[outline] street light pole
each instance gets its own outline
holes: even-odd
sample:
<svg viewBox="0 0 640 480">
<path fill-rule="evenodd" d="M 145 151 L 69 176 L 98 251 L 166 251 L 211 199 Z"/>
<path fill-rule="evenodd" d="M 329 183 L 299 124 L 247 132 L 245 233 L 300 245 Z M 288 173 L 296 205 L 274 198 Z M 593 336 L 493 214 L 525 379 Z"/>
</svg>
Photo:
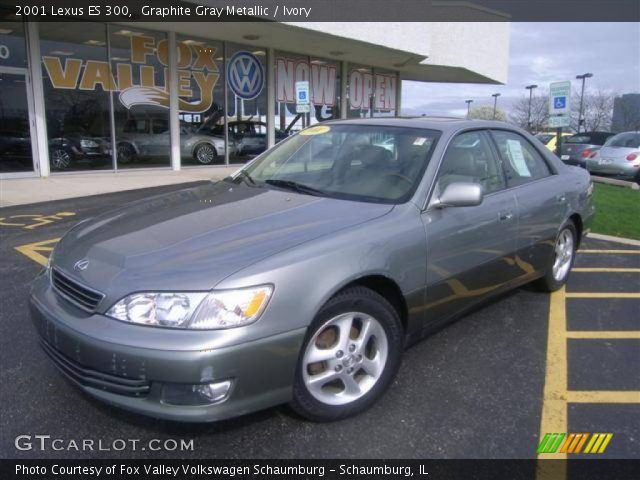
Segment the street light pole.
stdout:
<svg viewBox="0 0 640 480">
<path fill-rule="evenodd" d="M 530 133 L 532 132 L 531 117 L 532 99 L 532 95 L 533 89 L 537 88 L 538 86 L 534 84 L 525 87 L 529 92 L 529 97 L 528 112 L 527 123 L 528 129 Z"/>
<path fill-rule="evenodd" d="M 585 82 L 586 78 L 594 77 L 592 73 L 586 73 L 584 74 L 576 76 L 576 79 L 582 80 L 581 94 L 580 98 L 579 117 L 578 122 L 577 133 L 580 133 L 583 120 L 583 102 L 584 96 Z"/>
<path fill-rule="evenodd" d="M 471 118 L 470 117 L 470 105 L 473 101 L 472 99 L 469 99 L 465 100 L 465 102 L 467 105 L 467 119 Z"/>
<path fill-rule="evenodd" d="M 497 108 L 497 98 L 502 94 L 498 93 L 491 94 L 493 95 L 491 96 L 494 97 L 494 103 L 493 116 L 493 120 L 497 119 L 496 118 Z"/>
</svg>

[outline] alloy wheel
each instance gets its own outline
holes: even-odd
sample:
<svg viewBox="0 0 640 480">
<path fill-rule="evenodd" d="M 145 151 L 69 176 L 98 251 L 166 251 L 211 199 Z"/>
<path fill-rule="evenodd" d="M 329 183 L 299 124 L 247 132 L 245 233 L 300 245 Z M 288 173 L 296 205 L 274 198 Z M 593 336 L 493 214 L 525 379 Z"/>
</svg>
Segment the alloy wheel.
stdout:
<svg viewBox="0 0 640 480">
<path fill-rule="evenodd" d="M 555 247 L 555 259 L 552 268 L 553 277 L 556 281 L 560 281 L 564 279 L 568 273 L 572 263 L 574 252 L 574 240 L 573 233 L 568 229 L 564 229 L 558 237 Z"/>
<path fill-rule="evenodd" d="M 196 159 L 202 164 L 210 164 L 214 159 L 216 154 L 212 146 L 207 144 L 203 144 L 198 147 L 196 151 Z"/>
<path fill-rule="evenodd" d="M 71 158 L 68 152 L 63 149 L 56 149 L 52 151 L 51 158 L 51 163 L 54 169 L 63 169 L 68 168 L 71 162 Z"/>
<path fill-rule="evenodd" d="M 321 326 L 310 340 L 305 350 L 302 361 L 302 377 L 307 390 L 317 400 L 328 405 L 344 405 L 359 399 L 372 389 L 383 373 L 389 353 L 389 344 L 386 333 L 380 322 L 370 315 L 358 312 L 350 312 L 336 316 Z"/>
</svg>

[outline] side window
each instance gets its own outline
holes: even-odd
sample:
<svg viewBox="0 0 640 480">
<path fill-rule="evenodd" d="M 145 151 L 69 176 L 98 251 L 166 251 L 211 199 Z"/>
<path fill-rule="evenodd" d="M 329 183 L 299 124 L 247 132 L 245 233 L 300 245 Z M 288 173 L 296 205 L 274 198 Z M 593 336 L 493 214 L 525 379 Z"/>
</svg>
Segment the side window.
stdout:
<svg viewBox="0 0 640 480">
<path fill-rule="evenodd" d="M 490 146 L 490 141 L 486 133 L 481 131 L 472 131 L 460 134 L 453 139 L 448 147 L 439 170 L 437 185 L 437 192 L 441 193 L 449 184 L 457 182 L 470 182 L 480 184 L 483 188 L 483 193 L 487 194 L 498 191 L 506 187 L 504 175 L 499 161 L 495 156 Z"/>
<path fill-rule="evenodd" d="M 154 119 L 152 125 L 152 133 L 157 134 L 168 132 L 169 128 L 169 125 L 167 120 L 163 119 Z"/>
<path fill-rule="evenodd" d="M 509 187 L 520 185 L 552 175 L 549 167 L 538 151 L 522 136 L 513 132 L 494 130 L 492 132 L 504 164 Z"/>
</svg>

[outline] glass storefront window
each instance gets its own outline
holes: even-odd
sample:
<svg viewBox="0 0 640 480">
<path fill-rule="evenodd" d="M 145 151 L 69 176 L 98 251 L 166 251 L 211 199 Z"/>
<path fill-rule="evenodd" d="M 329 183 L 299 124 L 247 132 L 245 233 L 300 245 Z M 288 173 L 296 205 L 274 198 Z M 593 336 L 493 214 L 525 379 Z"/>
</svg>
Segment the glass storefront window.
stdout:
<svg viewBox="0 0 640 480">
<path fill-rule="evenodd" d="M 350 65 L 348 83 L 348 118 L 365 118 L 375 116 L 394 116 L 396 109 L 397 76 L 395 72 L 385 71 L 359 65 Z"/>
<path fill-rule="evenodd" d="M 4 22 L 0 21 L 0 67 L 12 67 L 27 68 L 27 61 L 24 24 L 16 22 Z M 5 10 L 0 7 L 0 18 L 2 18 L 6 12 L 7 15 L 15 13 L 12 11 Z"/>
<path fill-rule="evenodd" d="M 112 24 L 109 28 L 110 48 L 110 62 L 115 85 L 113 97 L 113 110 L 115 125 L 116 151 L 117 168 L 133 168 L 166 167 L 170 166 L 169 92 L 168 43 L 166 34 L 137 29 L 131 30 Z"/>
<path fill-rule="evenodd" d="M 227 81 L 227 108 L 226 117 L 229 134 L 229 141 L 236 144 L 235 155 L 230 155 L 229 162 L 235 163 L 247 162 L 266 149 L 267 145 L 266 125 L 267 105 L 266 50 L 256 47 L 244 46 L 228 43 L 226 47 L 225 69 Z"/>
<path fill-rule="evenodd" d="M 274 74 L 276 95 L 275 114 L 275 138 L 276 142 L 308 126 L 324 121 L 340 117 L 340 66 L 337 62 L 295 54 L 282 52 L 277 52 L 275 56 Z M 309 113 L 300 113 L 296 103 L 296 96 L 295 83 L 302 81 L 309 81 L 309 92 L 310 100 Z"/>
<path fill-rule="evenodd" d="M 15 22 L 0 22 L 0 173 L 32 172 L 34 168 L 31 144 L 28 95 L 26 79 L 26 70 L 16 70 L 16 68 L 25 69 L 27 65 L 24 24 Z M 0 15 L 5 11 L 0 10 Z"/>
<path fill-rule="evenodd" d="M 178 94 L 180 101 L 180 148 L 182 165 L 219 165 L 225 163 L 224 110 L 224 90 L 223 47 L 222 42 L 178 36 Z M 230 149 L 230 157 L 236 154 L 233 142 Z"/>
<path fill-rule="evenodd" d="M 112 169 L 109 106 L 109 92 L 113 87 L 107 56 L 106 26 L 99 23 L 73 23 L 73 29 L 64 23 L 40 23 L 40 42 L 50 165 L 52 172 L 75 170 Z"/>
</svg>

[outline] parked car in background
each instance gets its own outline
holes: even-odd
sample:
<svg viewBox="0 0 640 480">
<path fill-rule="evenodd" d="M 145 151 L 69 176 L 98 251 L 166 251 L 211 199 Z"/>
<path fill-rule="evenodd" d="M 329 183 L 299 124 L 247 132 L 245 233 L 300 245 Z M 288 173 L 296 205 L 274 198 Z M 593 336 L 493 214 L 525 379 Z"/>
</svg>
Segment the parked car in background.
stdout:
<svg viewBox="0 0 640 480">
<path fill-rule="evenodd" d="M 241 120 L 237 121 L 229 121 L 228 123 L 230 134 L 238 141 L 242 155 L 256 155 L 266 150 L 267 146 L 267 126 L 265 122 L 249 120 Z M 275 139 L 276 143 L 286 138 L 289 135 L 278 129 L 275 130 Z"/>
<path fill-rule="evenodd" d="M 167 156 L 170 149 L 170 139 L 169 124 L 167 118 L 141 118 L 139 119 L 130 119 L 125 123 L 122 134 L 118 136 L 117 149 L 117 155 L 118 161 L 125 164 L 133 161 L 139 157 L 152 157 Z M 225 141 L 224 137 L 212 135 L 200 130 L 194 130 L 186 125 L 180 125 L 180 151 L 183 159 L 191 158 L 201 165 L 220 164 L 224 163 L 225 153 Z M 229 155 L 236 155 L 237 142 L 230 138 L 229 145 Z"/>
<path fill-rule="evenodd" d="M 79 162 L 91 162 L 97 165 L 103 165 L 106 163 L 111 163 L 110 155 L 111 147 L 109 138 L 92 136 L 86 132 L 79 130 L 77 131 L 68 133 L 66 132 L 59 136 L 49 139 L 49 149 L 50 165 L 53 170 L 64 170 L 72 167 Z"/>
<path fill-rule="evenodd" d="M 543 291 L 556 291 L 566 284 L 582 236 L 588 232 L 594 211 L 591 179 L 585 170 L 566 166 L 523 130 L 501 122 L 420 118 L 355 119 L 329 122 L 300 131 L 224 180 L 149 198 L 79 223 L 59 241 L 31 290 L 30 309 L 43 348 L 59 370 L 87 393 L 110 404 L 152 417 L 193 422 L 215 421 L 289 402 L 296 412 L 314 421 L 329 421 L 351 416 L 371 406 L 393 382 L 405 348 L 490 298 L 534 280 Z"/>
<path fill-rule="evenodd" d="M 557 143 L 557 136 L 556 132 L 538 132 L 535 136 L 538 140 L 544 144 L 551 152 L 556 153 Z M 562 138 L 568 137 L 574 135 L 571 133 L 562 133 Z"/>
<path fill-rule="evenodd" d="M 561 160 L 567 164 L 586 167 L 586 160 L 594 151 L 599 149 L 609 138 L 615 135 L 613 132 L 605 132 L 595 131 L 593 132 L 586 132 L 573 135 L 563 141 L 561 151 Z"/>
<path fill-rule="evenodd" d="M 587 160 L 587 169 L 592 173 L 599 175 L 607 175 L 614 176 L 629 180 L 633 180 L 640 183 L 640 132 L 623 132 L 609 138 L 603 146 L 598 150 L 592 153 Z"/>
</svg>

